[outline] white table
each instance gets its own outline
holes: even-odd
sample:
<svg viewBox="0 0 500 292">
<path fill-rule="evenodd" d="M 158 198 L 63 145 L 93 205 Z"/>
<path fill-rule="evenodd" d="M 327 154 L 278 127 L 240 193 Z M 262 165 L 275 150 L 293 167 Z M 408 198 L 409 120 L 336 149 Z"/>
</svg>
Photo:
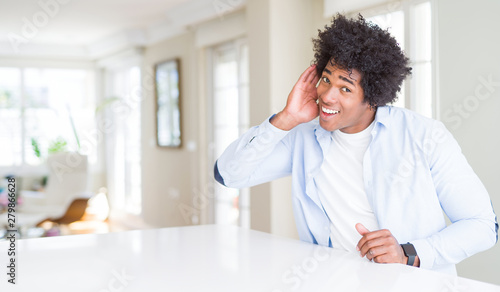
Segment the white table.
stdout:
<svg viewBox="0 0 500 292">
<path fill-rule="evenodd" d="M 479 291 L 500 291 L 498 286 L 397 264 L 383 265 L 370 262 L 356 254 L 336 250 L 255 231 L 229 226 L 206 225 L 202 226 L 142 230 L 104 234 L 78 235 L 20 240 L 16 242 L 18 254 L 17 263 L 17 285 L 7 284 L 6 267 L 8 242 L 0 241 L 0 291 L 170 291 L 259 291 L 267 292 L 290 291 Z"/>
</svg>

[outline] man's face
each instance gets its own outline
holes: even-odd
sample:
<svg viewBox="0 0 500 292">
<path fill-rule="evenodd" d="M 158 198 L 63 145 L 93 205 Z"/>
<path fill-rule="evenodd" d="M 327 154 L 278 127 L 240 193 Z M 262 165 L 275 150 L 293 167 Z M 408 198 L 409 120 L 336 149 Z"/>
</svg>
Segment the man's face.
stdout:
<svg viewBox="0 0 500 292">
<path fill-rule="evenodd" d="M 375 110 L 371 109 L 368 103 L 364 103 L 364 93 L 360 83 L 362 76 L 358 70 L 352 68 L 351 72 L 339 68 L 330 62 L 328 64 L 323 71 L 319 84 L 317 88 L 319 112 L 319 121 L 322 128 L 328 131 L 334 131 L 338 129 L 346 133 L 356 133 L 361 131 L 370 125 L 374 118 Z"/>
</svg>

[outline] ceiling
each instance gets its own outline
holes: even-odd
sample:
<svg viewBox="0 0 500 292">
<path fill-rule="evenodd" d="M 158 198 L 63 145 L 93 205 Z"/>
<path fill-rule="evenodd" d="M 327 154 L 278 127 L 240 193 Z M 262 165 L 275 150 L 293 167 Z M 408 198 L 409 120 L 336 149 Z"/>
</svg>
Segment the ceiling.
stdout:
<svg viewBox="0 0 500 292">
<path fill-rule="evenodd" d="M 173 36 L 183 32 L 191 25 L 219 16 L 221 11 L 216 2 L 225 3 L 224 12 L 239 8 L 247 1 L 223 0 L 68 0 L 0 0 L 0 56 L 32 56 L 55 55 L 95 59 L 126 46 L 134 46 L 147 45 Z"/>
</svg>

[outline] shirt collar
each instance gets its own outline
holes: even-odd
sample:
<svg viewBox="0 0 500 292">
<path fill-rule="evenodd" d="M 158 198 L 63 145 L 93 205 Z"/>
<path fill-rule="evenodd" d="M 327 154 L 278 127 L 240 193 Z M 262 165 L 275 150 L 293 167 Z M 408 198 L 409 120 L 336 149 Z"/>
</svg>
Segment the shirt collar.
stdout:
<svg viewBox="0 0 500 292">
<path fill-rule="evenodd" d="M 315 134 L 318 140 L 323 137 L 330 136 L 330 134 L 331 132 L 324 129 L 320 126 L 319 122 L 315 125 L 314 130 Z"/>
<path fill-rule="evenodd" d="M 390 116 L 391 106 L 380 106 L 382 107 L 377 107 L 377 111 L 375 115 L 375 122 L 384 125 L 385 127 L 389 127 L 390 125 Z"/>
</svg>

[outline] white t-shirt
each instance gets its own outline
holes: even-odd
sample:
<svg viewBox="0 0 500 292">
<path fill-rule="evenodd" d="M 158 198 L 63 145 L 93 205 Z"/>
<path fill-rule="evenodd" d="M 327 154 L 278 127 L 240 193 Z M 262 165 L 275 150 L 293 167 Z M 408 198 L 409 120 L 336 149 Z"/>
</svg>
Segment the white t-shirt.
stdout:
<svg viewBox="0 0 500 292">
<path fill-rule="evenodd" d="M 356 251 L 356 246 L 361 237 L 354 226 L 358 223 L 362 223 L 365 227 L 371 231 L 379 229 L 377 220 L 368 201 L 364 187 L 363 174 L 363 158 L 366 151 L 371 140 L 371 131 L 375 125 L 373 123 L 360 133 L 348 134 L 344 133 L 338 130 L 332 132 L 332 143 L 321 167 L 319 174 L 314 178 L 324 210 L 325 210 L 331 222 L 330 230 L 330 237 L 333 247 L 343 249 L 349 251 Z"/>
</svg>

